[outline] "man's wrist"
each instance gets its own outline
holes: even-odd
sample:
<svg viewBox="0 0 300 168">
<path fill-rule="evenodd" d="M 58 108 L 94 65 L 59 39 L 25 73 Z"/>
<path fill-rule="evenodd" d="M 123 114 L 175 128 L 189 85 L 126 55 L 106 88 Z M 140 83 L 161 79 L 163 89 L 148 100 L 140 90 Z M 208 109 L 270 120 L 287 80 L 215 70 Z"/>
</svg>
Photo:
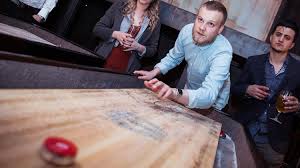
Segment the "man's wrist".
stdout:
<svg viewBox="0 0 300 168">
<path fill-rule="evenodd" d="M 172 90 L 173 94 L 172 98 L 175 99 L 176 99 L 182 96 L 183 94 L 183 93 L 182 89 L 173 88 Z"/>
<path fill-rule="evenodd" d="M 246 94 L 245 92 L 244 97 L 248 98 L 252 98 L 254 96 L 252 96 L 247 93 Z"/>
<path fill-rule="evenodd" d="M 160 69 L 157 67 L 156 67 L 152 70 L 154 74 L 154 76 L 156 76 L 160 74 Z"/>
<path fill-rule="evenodd" d="M 183 90 L 181 89 L 177 89 L 178 93 L 178 97 L 181 97 L 183 94 Z"/>
<path fill-rule="evenodd" d="M 244 96 L 247 98 L 251 98 L 254 97 L 249 94 L 250 93 L 249 90 L 250 85 L 249 84 L 246 88 Z"/>
<path fill-rule="evenodd" d="M 172 98 L 173 100 L 177 99 L 178 94 L 179 94 L 177 89 L 176 88 L 172 88 Z"/>
</svg>

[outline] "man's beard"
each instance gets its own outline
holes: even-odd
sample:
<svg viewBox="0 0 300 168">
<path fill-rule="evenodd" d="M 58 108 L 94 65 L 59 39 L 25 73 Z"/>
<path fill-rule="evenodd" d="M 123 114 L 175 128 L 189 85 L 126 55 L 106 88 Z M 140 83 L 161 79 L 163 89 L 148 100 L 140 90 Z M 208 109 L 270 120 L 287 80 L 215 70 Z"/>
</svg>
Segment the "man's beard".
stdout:
<svg viewBox="0 0 300 168">
<path fill-rule="evenodd" d="M 195 34 L 194 31 L 192 33 L 193 43 L 198 46 L 204 45 L 203 44 L 198 42 Z"/>
<path fill-rule="evenodd" d="M 271 46 L 271 48 L 274 52 L 278 53 L 282 53 L 284 51 L 279 50 L 274 47 Z"/>
<path fill-rule="evenodd" d="M 214 37 L 211 41 L 206 41 L 198 42 L 195 33 L 194 35 L 194 30 L 192 33 L 193 43 L 198 46 L 204 46 L 212 43 L 215 39 Z"/>
</svg>

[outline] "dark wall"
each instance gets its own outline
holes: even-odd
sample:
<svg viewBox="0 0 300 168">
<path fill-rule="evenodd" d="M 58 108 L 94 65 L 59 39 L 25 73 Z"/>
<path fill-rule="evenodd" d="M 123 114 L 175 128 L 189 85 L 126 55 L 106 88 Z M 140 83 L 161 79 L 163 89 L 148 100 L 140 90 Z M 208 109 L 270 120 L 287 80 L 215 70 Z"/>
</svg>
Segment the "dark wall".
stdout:
<svg viewBox="0 0 300 168">
<path fill-rule="evenodd" d="M 96 38 L 93 36 L 92 31 L 94 26 L 105 13 L 105 12 L 111 5 L 111 3 L 103 0 L 99 1 L 91 0 L 82 0 L 75 15 L 74 16 L 75 18 L 71 25 L 72 29 L 69 30 L 66 35 L 67 38 L 89 49 L 94 50 L 95 46 L 96 46 L 97 42 Z"/>
<path fill-rule="evenodd" d="M 48 17 L 47 21 L 43 24 L 44 27 L 48 27 L 46 28 L 53 32 L 58 32 L 58 30 L 60 22 L 62 22 L 63 18 L 64 15 L 68 8 L 68 5 L 71 0 L 64 0 L 62 1 L 58 1 L 58 4 L 57 2 L 56 6 L 48 16 Z"/>
</svg>

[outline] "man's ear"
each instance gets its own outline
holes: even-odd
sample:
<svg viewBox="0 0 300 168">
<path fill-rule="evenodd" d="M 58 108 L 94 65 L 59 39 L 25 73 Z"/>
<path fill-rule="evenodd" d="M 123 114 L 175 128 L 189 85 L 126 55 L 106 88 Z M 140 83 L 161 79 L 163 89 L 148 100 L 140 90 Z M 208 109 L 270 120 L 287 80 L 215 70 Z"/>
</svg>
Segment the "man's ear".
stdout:
<svg viewBox="0 0 300 168">
<path fill-rule="evenodd" d="M 219 29 L 218 34 L 221 34 L 222 30 L 223 32 L 224 26 L 225 25 L 222 25 Z"/>
<path fill-rule="evenodd" d="M 295 42 L 294 41 L 289 49 L 291 49 L 295 46 Z"/>
</svg>

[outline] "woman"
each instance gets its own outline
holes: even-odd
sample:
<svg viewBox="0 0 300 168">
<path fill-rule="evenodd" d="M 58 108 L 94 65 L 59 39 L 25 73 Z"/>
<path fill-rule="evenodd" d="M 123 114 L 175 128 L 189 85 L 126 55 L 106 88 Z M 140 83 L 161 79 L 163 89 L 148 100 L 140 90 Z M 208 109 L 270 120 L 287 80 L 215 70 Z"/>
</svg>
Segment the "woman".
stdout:
<svg viewBox="0 0 300 168">
<path fill-rule="evenodd" d="M 100 38 L 100 42 L 96 49 L 97 53 L 106 59 L 106 63 L 104 64 L 104 68 L 108 68 L 117 71 L 130 73 L 141 68 L 140 59 L 143 57 L 150 57 L 154 56 L 157 50 L 160 29 L 159 12 L 159 0 L 130 0 L 122 1 L 115 2 L 106 12 L 106 13 L 95 26 L 93 32 L 96 37 Z"/>
</svg>

